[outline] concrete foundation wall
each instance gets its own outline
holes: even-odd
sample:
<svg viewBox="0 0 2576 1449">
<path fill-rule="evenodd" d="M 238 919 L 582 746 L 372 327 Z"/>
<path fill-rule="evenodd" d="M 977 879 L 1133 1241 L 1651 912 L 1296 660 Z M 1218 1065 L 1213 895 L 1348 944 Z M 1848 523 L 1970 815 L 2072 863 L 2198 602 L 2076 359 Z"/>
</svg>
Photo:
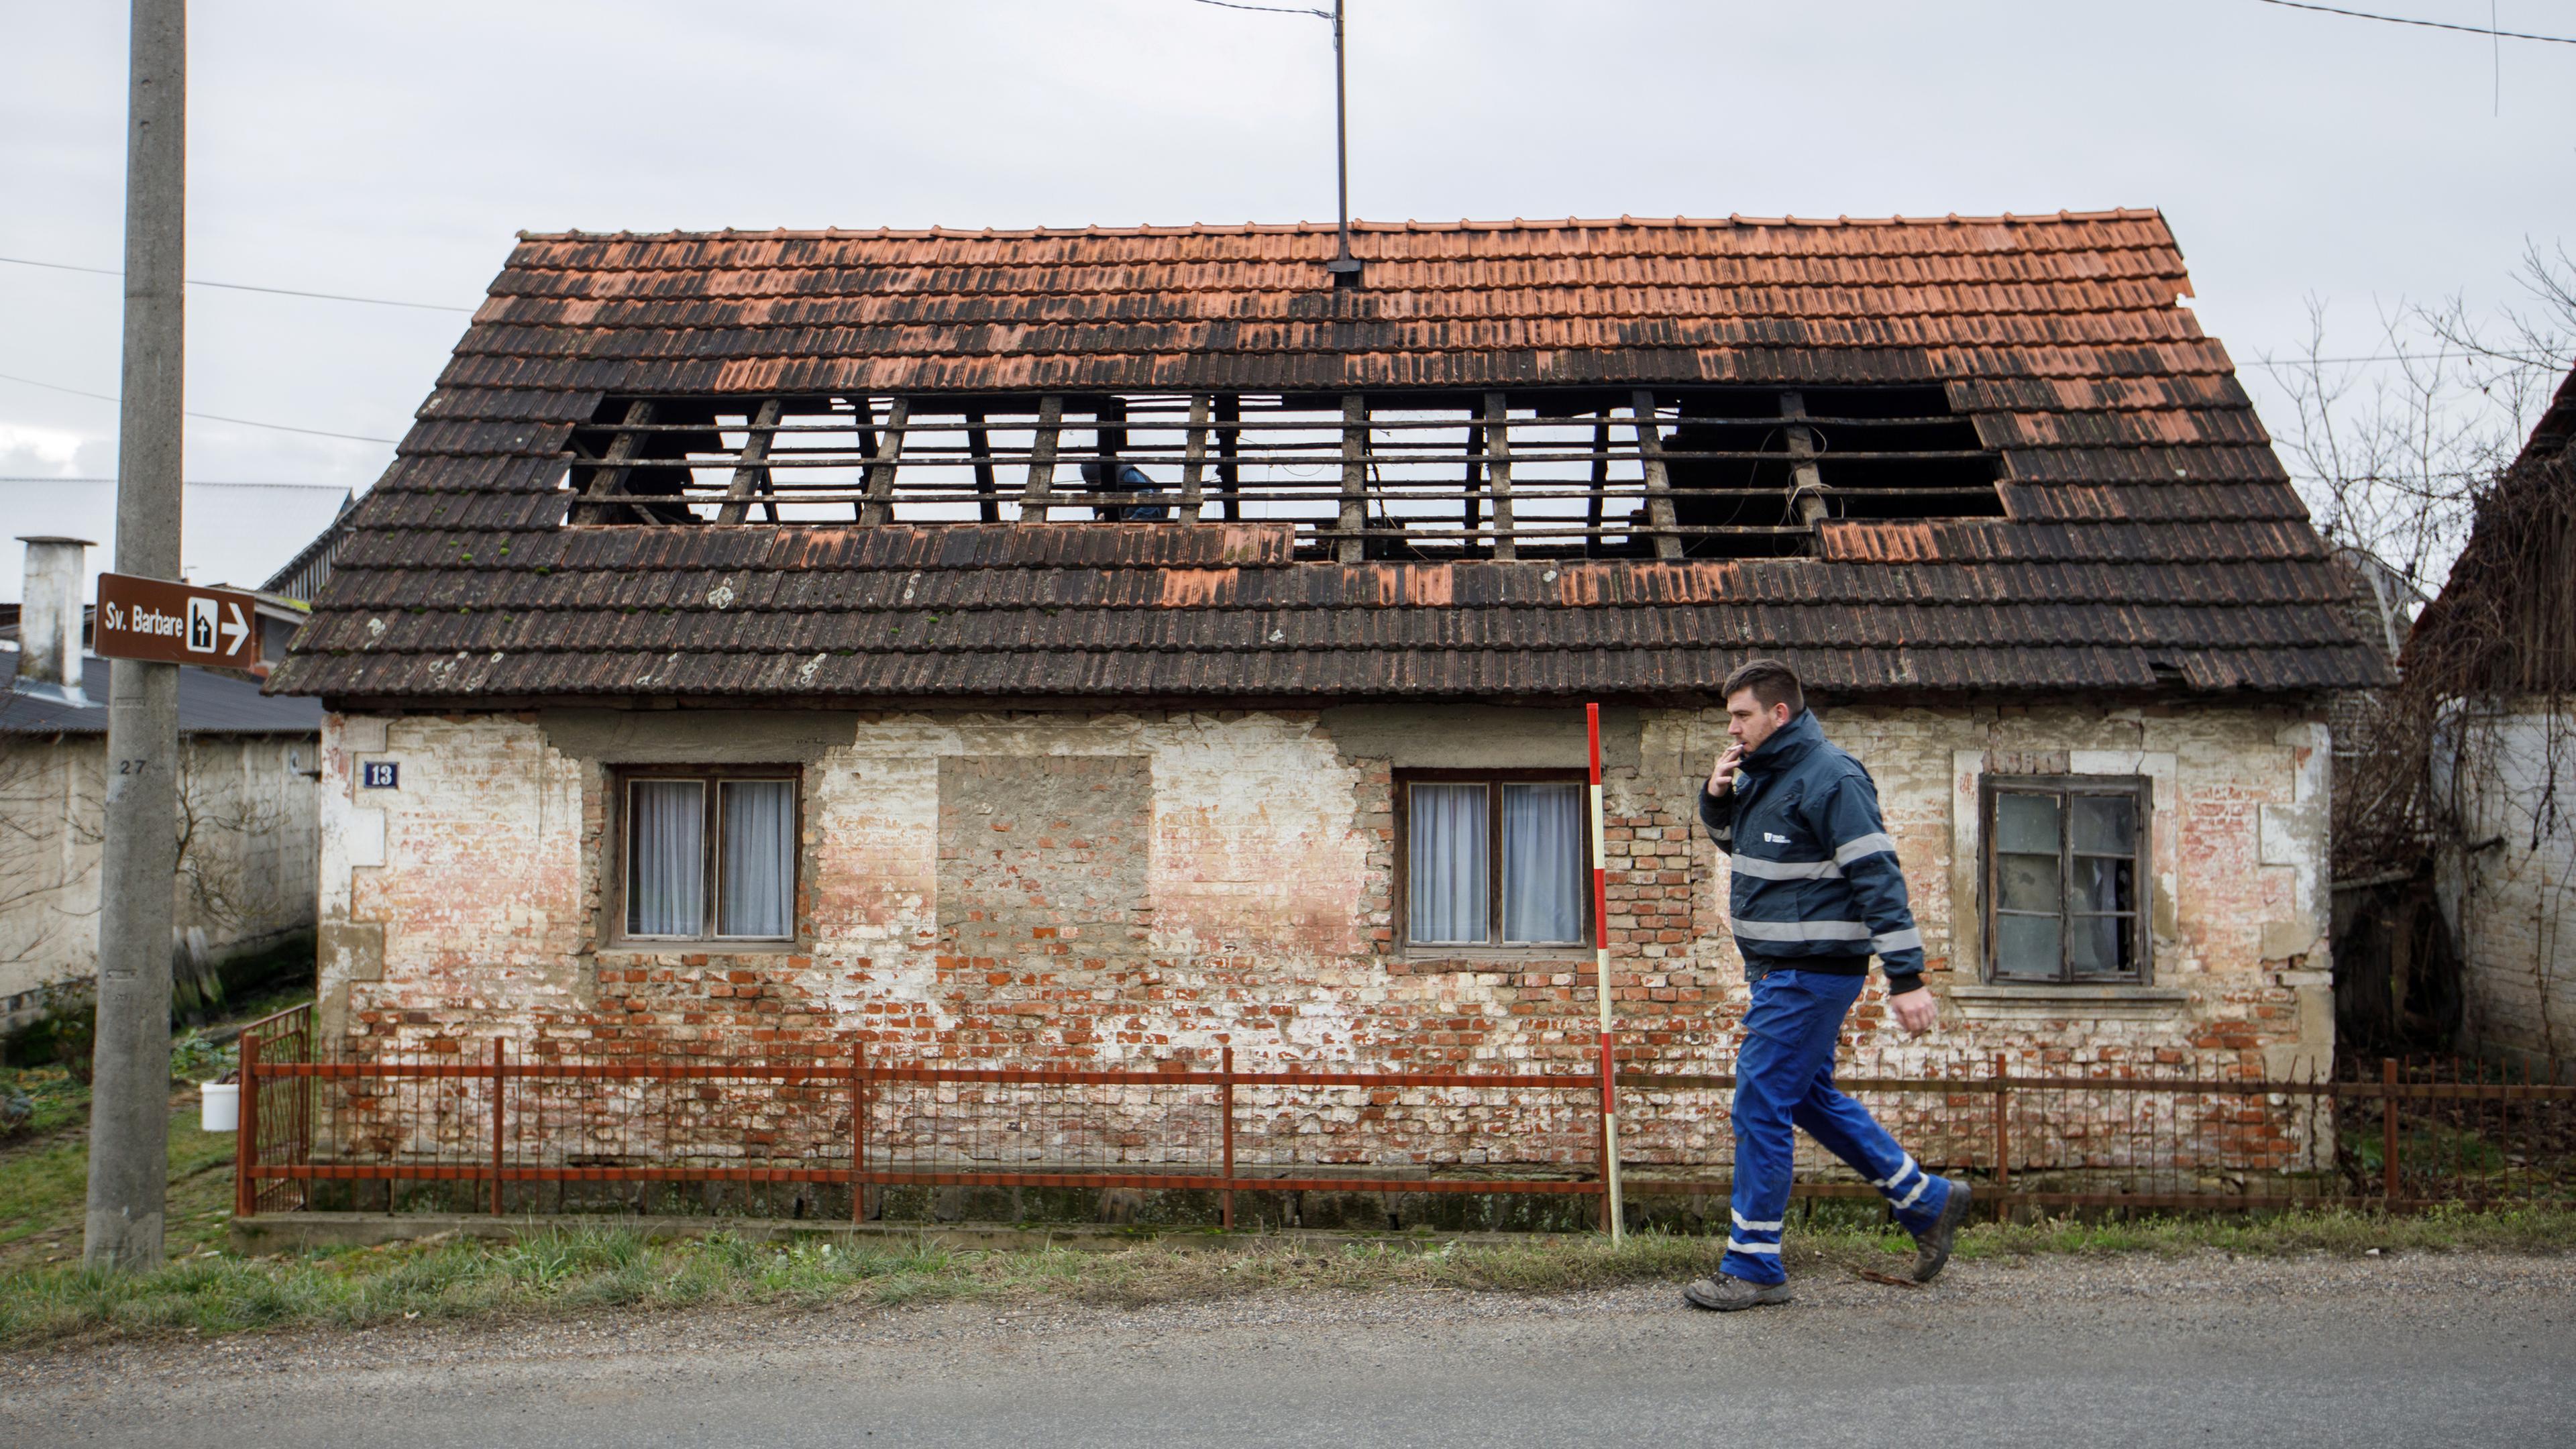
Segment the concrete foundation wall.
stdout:
<svg viewBox="0 0 2576 1449">
<path fill-rule="evenodd" d="M 181 791 L 182 871 L 176 887 L 173 953 L 201 963 L 217 962 L 315 928 L 319 834 L 312 778 L 319 746 L 315 737 L 204 735 L 183 741 L 185 764 Z M 104 738 L 96 735 L 0 735 L 0 1010 L 21 1017 L 49 984 L 90 979 L 96 972 L 98 875 L 106 780 Z"/>
</svg>

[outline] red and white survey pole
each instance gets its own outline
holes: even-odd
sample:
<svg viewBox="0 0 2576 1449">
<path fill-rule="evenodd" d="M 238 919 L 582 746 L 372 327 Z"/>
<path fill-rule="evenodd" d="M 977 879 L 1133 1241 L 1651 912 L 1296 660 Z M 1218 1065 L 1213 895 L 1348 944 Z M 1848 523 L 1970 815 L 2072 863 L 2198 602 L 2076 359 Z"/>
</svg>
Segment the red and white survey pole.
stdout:
<svg viewBox="0 0 2576 1449">
<path fill-rule="evenodd" d="M 1598 1047 L 1602 1144 L 1602 1167 L 1607 1193 L 1607 1217 L 1614 1246 L 1624 1237 L 1615 1087 L 1609 950 L 1606 899 L 1606 847 L 1599 704 L 1586 704 L 1589 763 L 1589 790 L 1593 912 L 1596 946 L 1596 995 L 1599 1007 Z"/>
</svg>

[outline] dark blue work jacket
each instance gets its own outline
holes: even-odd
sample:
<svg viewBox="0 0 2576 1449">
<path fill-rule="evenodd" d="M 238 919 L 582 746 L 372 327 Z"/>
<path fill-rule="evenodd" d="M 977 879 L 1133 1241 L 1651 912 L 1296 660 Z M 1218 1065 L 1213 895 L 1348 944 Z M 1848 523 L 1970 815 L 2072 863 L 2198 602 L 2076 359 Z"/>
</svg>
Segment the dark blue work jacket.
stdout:
<svg viewBox="0 0 2576 1449">
<path fill-rule="evenodd" d="M 1753 975 L 1784 967 L 1859 975 L 1873 952 L 1880 958 L 1891 995 L 1920 988 L 1924 959 L 1893 839 L 1885 832 L 1873 781 L 1859 761 L 1826 740 L 1812 713 L 1802 711 L 1744 758 L 1728 794 L 1700 796 L 1700 817 L 1731 861 L 1731 929 Z"/>
</svg>

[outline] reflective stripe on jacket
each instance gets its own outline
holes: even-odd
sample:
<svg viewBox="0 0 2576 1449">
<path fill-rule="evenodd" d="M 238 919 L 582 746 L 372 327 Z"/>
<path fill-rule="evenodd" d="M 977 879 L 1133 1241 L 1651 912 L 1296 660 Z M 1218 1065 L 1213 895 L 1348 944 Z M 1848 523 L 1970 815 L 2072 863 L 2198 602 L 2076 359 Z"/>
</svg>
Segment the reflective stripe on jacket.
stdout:
<svg viewBox="0 0 2576 1449">
<path fill-rule="evenodd" d="M 1700 795 L 1700 817 L 1731 862 L 1730 924 L 1744 955 L 1775 965 L 1877 954 L 1893 994 L 1920 987 L 1923 956 L 1894 842 L 1884 828 L 1873 781 L 1859 761 L 1826 740 L 1812 712 L 1801 712 L 1744 759 L 1726 796 Z"/>
</svg>

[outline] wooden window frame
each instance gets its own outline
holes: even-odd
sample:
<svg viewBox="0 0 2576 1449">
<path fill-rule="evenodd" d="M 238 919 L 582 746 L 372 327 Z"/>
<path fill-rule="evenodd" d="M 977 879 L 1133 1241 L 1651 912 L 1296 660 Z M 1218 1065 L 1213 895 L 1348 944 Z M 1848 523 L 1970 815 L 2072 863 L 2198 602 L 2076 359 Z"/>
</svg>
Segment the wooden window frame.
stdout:
<svg viewBox="0 0 2576 1449">
<path fill-rule="evenodd" d="M 2053 986 L 2153 985 L 2153 794 L 2151 777 L 2123 775 L 2013 775 L 1988 772 L 1980 778 L 1980 901 L 1984 942 L 1980 978 L 1989 985 L 2049 987 Z M 2062 802 L 2059 852 L 2060 958 L 2057 976 L 2050 978 L 2000 972 L 1999 893 L 1997 874 L 2000 796 L 2014 793 L 2048 795 L 2067 803 L 2079 796 L 2121 796 L 2133 802 L 2134 839 L 2129 855 L 2135 894 L 2131 925 L 2133 972 L 2076 972 L 2071 964 L 2071 917 L 2063 910 L 2075 858 L 2072 808 Z M 2084 851 L 2086 857 L 2122 859 Z"/>
<path fill-rule="evenodd" d="M 1502 815 L 1497 785 L 1520 783 L 1571 784 L 1581 790 L 1589 785 L 1586 771 L 1520 768 L 1481 770 L 1413 768 L 1393 772 L 1393 922 L 1398 953 L 1411 958 L 1533 961 L 1576 959 L 1589 964 L 1595 929 L 1589 867 L 1591 851 L 1588 797 L 1584 806 L 1584 844 L 1578 855 L 1576 891 L 1580 912 L 1577 938 L 1563 942 L 1505 943 L 1501 939 L 1504 910 L 1502 884 Z M 1481 943 L 1415 943 L 1410 938 L 1409 880 L 1410 862 L 1410 788 L 1416 784 L 1485 784 L 1488 788 L 1488 941 Z"/>
<path fill-rule="evenodd" d="M 607 888 L 609 915 L 606 939 L 617 948 L 653 949 L 695 945 L 737 951 L 785 950 L 795 947 L 803 938 L 803 773 L 801 765 L 618 765 L 611 770 Z M 702 920 L 700 933 L 687 935 L 637 935 L 628 930 L 630 895 L 632 791 L 637 782 L 687 782 L 702 785 Z M 791 869 L 789 934 L 781 936 L 732 936 L 716 934 L 721 921 L 721 784 L 744 781 L 789 782 L 793 804 L 790 822 Z"/>
</svg>

